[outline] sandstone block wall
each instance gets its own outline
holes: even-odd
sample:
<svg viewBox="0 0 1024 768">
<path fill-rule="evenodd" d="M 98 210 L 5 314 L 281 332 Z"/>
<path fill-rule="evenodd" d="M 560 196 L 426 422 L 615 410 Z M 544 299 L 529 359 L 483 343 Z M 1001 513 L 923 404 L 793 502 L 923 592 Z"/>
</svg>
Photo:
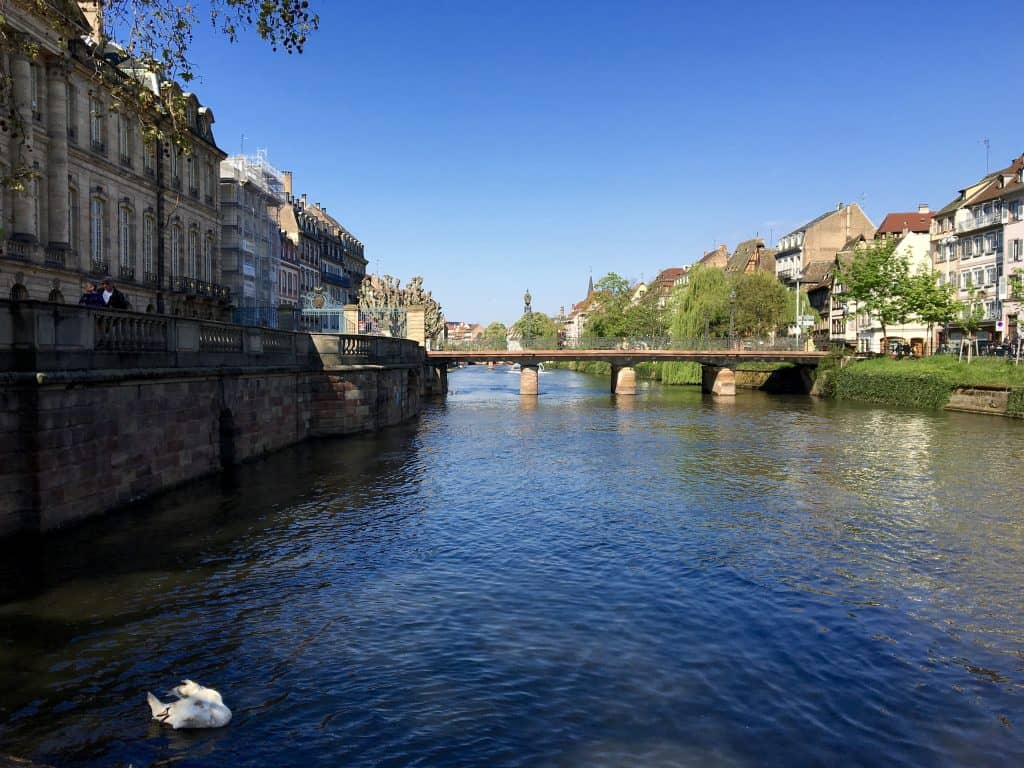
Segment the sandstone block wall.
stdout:
<svg viewBox="0 0 1024 768">
<path fill-rule="evenodd" d="M 258 372 L 169 371 L 164 375 L 151 372 L 85 372 L 38 379 L 24 377 L 0 383 L 0 431 L 7 439 L 0 441 L 0 536 L 20 530 L 46 530 L 140 500 L 223 467 L 260 456 L 314 436 L 342 435 L 382 428 L 415 417 L 420 411 L 421 368 L 356 366 L 351 370 Z"/>
</svg>

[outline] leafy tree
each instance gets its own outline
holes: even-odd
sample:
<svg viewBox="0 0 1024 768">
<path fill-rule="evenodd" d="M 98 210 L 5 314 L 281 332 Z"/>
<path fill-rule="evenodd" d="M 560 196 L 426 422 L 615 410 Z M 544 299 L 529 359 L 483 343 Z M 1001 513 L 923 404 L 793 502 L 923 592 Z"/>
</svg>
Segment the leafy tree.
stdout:
<svg viewBox="0 0 1024 768">
<path fill-rule="evenodd" d="M 600 279 L 595 283 L 594 288 L 595 292 L 605 293 L 614 298 L 626 297 L 630 291 L 630 284 L 628 280 L 618 275 L 617 273 L 611 272 Z"/>
<path fill-rule="evenodd" d="M 525 347 L 527 342 L 531 348 L 538 348 L 538 345 L 556 347 L 559 328 L 557 322 L 542 312 L 524 313 L 513 325 L 509 332 L 508 337 L 522 339 Z"/>
<path fill-rule="evenodd" d="M 984 291 L 970 286 L 967 292 L 967 299 L 960 303 L 959 323 L 968 335 L 967 358 L 969 364 L 972 360 L 972 354 L 975 343 L 975 337 L 985 316 Z"/>
<path fill-rule="evenodd" d="M 445 321 L 441 306 L 432 296 L 431 292 L 423 290 L 423 278 L 419 276 L 413 277 L 405 288 L 401 287 L 401 280 L 388 275 L 381 276 L 369 275 L 361 283 L 358 298 L 359 307 L 366 309 L 388 309 L 415 306 L 424 306 L 425 335 L 427 339 L 439 340 L 444 333 Z"/>
<path fill-rule="evenodd" d="M 948 323 L 955 319 L 959 313 L 960 306 L 954 297 L 952 285 L 939 283 L 939 273 L 929 270 L 910 276 L 908 283 L 908 309 L 928 325 L 930 338 L 934 339 L 934 325 Z"/>
<path fill-rule="evenodd" d="M 187 99 L 176 83 L 188 84 L 196 77 L 189 53 L 195 27 L 200 23 L 198 3 L 175 0 L 95 0 L 95 11 L 102 20 L 101 37 L 90 36 L 85 49 L 95 62 L 91 66 L 93 81 L 111 94 L 113 109 L 132 113 L 141 121 L 145 141 L 170 140 L 189 151 Z M 274 50 L 301 54 L 311 32 L 319 26 L 319 15 L 310 9 L 309 0 L 207 0 L 210 25 L 232 42 L 251 29 Z M 18 33 L 13 25 L 2 23 L 0 33 L 0 126 L 18 140 L 17 157 L 2 183 L 18 190 L 35 174 L 26 155 L 24 138 L 33 118 L 14 97 L 14 79 L 8 63 L 12 54 L 35 58 L 42 44 Z M 17 3 L 0 2 L 0 18 L 17 13 L 29 13 L 47 29 L 45 45 L 52 46 L 80 36 L 81 32 L 73 21 L 78 13 L 73 0 L 23 0 Z M 116 44 L 107 39 L 108 32 L 116 36 Z"/>
<path fill-rule="evenodd" d="M 672 296 L 672 318 L 670 326 L 672 339 L 684 341 L 702 338 L 706 335 L 723 336 L 727 334 L 729 319 L 729 296 L 731 285 L 727 275 L 721 270 L 699 265 L 690 270 L 688 283 L 676 288 Z"/>
<path fill-rule="evenodd" d="M 909 279 L 909 265 L 903 256 L 896 254 L 897 238 L 885 238 L 875 241 L 855 254 L 849 266 L 841 269 L 840 280 L 844 287 L 846 296 L 857 303 L 858 309 L 876 316 L 881 324 L 883 337 L 888 338 L 887 326 L 905 322 L 912 309 L 908 300 L 912 292 Z"/>
<path fill-rule="evenodd" d="M 503 323 L 496 321 L 491 323 L 485 328 L 482 341 L 486 348 L 492 350 L 501 350 L 507 348 L 507 339 L 508 329 Z"/>
<path fill-rule="evenodd" d="M 765 271 L 739 275 L 735 280 L 736 301 L 735 306 L 735 330 L 738 335 L 763 337 L 772 335 L 784 324 L 791 313 L 795 313 L 789 294 L 784 285 L 772 274 Z"/>
</svg>

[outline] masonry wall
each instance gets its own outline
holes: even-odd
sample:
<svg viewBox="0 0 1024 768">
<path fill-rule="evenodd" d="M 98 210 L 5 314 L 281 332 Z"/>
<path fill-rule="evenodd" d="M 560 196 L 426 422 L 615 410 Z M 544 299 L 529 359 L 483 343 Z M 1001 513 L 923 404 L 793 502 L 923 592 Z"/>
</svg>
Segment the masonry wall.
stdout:
<svg viewBox="0 0 1024 768">
<path fill-rule="evenodd" d="M 253 372 L 174 371 L 161 374 L 142 372 L 84 372 L 38 377 L 10 375 L 0 383 L 0 433 L 14 438 L 0 443 L 0 536 L 23 530 L 44 531 L 130 503 L 137 502 L 172 487 L 315 436 L 341 435 L 373 430 L 405 421 L 420 413 L 420 368 L 416 366 L 356 366 L 328 372 L 265 371 Z"/>
</svg>

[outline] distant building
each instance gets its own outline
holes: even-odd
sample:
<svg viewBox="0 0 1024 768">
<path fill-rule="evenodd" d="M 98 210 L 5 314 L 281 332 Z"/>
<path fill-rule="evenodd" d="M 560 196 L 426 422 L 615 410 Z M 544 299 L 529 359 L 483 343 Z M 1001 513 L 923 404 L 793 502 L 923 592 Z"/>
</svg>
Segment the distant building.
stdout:
<svg viewBox="0 0 1024 768">
<path fill-rule="evenodd" d="M 764 240 L 759 237 L 741 242 L 730 256 L 725 267 L 725 272 L 740 274 L 748 274 L 761 271 L 775 273 L 775 258 L 776 250 L 766 246 Z"/>
<path fill-rule="evenodd" d="M 674 289 L 678 286 L 685 284 L 688 278 L 689 266 L 666 268 L 659 272 L 652 282 L 649 289 L 657 298 L 658 306 L 662 308 L 666 307 Z"/>
<path fill-rule="evenodd" d="M 729 253 L 726 244 L 720 244 L 711 251 L 705 252 L 702 257 L 695 266 L 700 266 L 724 270 L 729 262 Z"/>
<path fill-rule="evenodd" d="M 775 256 L 776 274 L 783 282 L 791 286 L 802 280 L 802 272 L 810 264 L 816 262 L 832 262 L 840 249 L 853 238 L 859 235 L 872 238 L 876 228 L 856 203 L 845 205 L 840 202 L 835 209 L 822 214 L 780 238 Z"/>
</svg>

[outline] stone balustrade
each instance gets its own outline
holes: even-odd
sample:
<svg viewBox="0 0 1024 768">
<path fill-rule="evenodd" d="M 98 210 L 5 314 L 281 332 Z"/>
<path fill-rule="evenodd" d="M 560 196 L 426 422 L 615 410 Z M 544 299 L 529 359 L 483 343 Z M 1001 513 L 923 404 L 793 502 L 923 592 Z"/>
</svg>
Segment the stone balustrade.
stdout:
<svg viewBox="0 0 1024 768">
<path fill-rule="evenodd" d="M 304 333 L 252 327 L 188 318 L 128 312 L 45 302 L 0 300 L 0 371 L 29 372 L 124 369 L 289 367 L 308 370 L 319 370 L 348 365 L 414 365 L 424 363 L 424 349 L 414 340 L 383 337 Z"/>
</svg>

